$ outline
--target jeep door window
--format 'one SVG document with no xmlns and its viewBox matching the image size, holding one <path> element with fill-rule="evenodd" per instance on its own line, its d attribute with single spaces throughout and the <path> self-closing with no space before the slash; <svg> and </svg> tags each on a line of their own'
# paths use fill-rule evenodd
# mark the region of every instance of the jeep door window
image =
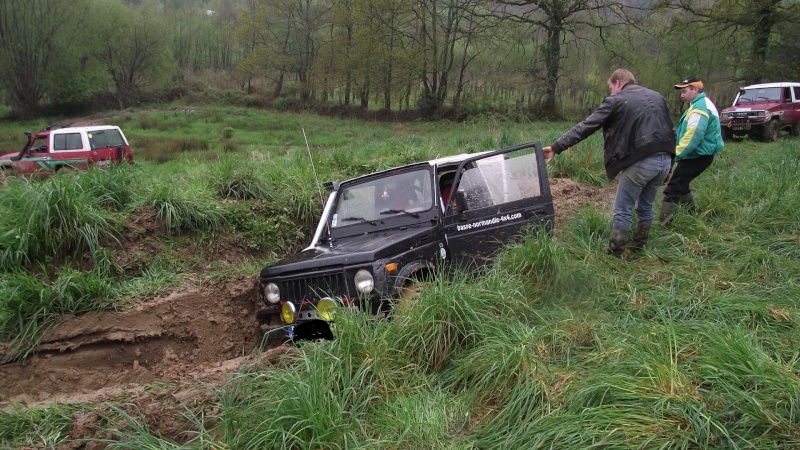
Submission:
<svg viewBox="0 0 800 450">
<path fill-rule="evenodd" d="M 377 225 L 378 221 L 400 215 L 414 215 L 418 212 L 430 209 L 433 205 L 433 194 L 430 171 L 423 169 L 393 174 L 342 188 L 338 197 L 338 202 L 331 220 L 331 227 L 336 228 L 368 222 Z"/>
<path fill-rule="evenodd" d="M 800 86 L 795 86 L 791 89 L 793 89 L 794 102 L 800 102 Z"/>
<path fill-rule="evenodd" d="M 30 147 L 30 152 L 41 153 L 48 153 L 48 137 L 38 137 L 33 142 Z"/>
<path fill-rule="evenodd" d="M 64 133 L 60 134 L 53 135 L 53 151 L 70 150 L 79 150 L 83 148 L 83 146 L 81 138 L 80 133 Z"/>
<path fill-rule="evenodd" d="M 473 209 L 483 208 L 541 195 L 541 189 L 535 153 L 530 153 L 508 159 L 501 155 L 476 161 L 475 166 L 468 169 L 464 172 L 458 187 L 458 191 L 463 192 L 466 209 Z"/>
</svg>

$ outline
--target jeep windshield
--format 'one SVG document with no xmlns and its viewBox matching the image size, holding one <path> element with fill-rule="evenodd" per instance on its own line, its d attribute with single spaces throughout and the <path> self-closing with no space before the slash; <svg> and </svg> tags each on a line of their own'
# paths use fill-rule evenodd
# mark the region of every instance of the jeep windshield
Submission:
<svg viewBox="0 0 800 450">
<path fill-rule="evenodd" d="M 418 220 L 420 213 L 430 211 L 434 205 L 434 196 L 431 171 L 429 167 L 422 167 L 415 170 L 400 172 L 389 172 L 377 178 L 371 178 L 342 187 L 337 197 L 337 202 L 330 219 L 331 231 L 359 225 L 367 225 L 374 228 L 381 228 L 387 225 L 394 226 L 393 219 L 400 217 L 410 217 Z"/>
<path fill-rule="evenodd" d="M 781 88 L 777 87 L 772 87 L 768 88 L 760 88 L 742 89 L 739 94 L 739 96 L 735 104 L 760 102 L 765 101 L 780 101 L 781 97 Z"/>
</svg>

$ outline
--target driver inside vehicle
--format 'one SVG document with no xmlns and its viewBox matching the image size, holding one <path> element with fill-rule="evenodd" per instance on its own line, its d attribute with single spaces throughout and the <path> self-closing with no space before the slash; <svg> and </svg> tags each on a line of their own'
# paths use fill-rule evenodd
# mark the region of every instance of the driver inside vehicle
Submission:
<svg viewBox="0 0 800 450">
<path fill-rule="evenodd" d="M 412 189 L 405 189 L 395 184 L 384 185 L 384 189 L 380 197 L 382 201 L 383 205 L 385 205 L 384 210 L 391 211 L 405 211 L 413 206 L 413 201 L 411 197 Z"/>
</svg>

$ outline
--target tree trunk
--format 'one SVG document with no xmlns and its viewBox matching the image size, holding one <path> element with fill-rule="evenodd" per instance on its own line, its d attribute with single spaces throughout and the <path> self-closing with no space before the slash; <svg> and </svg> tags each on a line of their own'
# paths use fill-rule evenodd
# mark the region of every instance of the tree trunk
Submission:
<svg viewBox="0 0 800 450">
<path fill-rule="evenodd" d="M 770 35 L 775 22 L 774 11 L 777 4 L 781 0 L 767 0 L 759 4 L 756 14 L 755 23 L 753 30 L 752 52 L 753 60 L 751 65 L 752 71 L 750 78 L 752 83 L 758 83 L 762 81 L 763 77 L 763 72 L 767 58 L 767 52 L 769 44 Z"/>
<path fill-rule="evenodd" d="M 547 29 L 547 43 L 545 59 L 546 59 L 546 87 L 541 107 L 544 113 L 553 118 L 559 118 L 560 115 L 557 109 L 556 100 L 556 92 L 558 81 L 558 76 L 560 65 L 560 42 L 563 29 L 561 23 L 555 22 Z"/>
</svg>

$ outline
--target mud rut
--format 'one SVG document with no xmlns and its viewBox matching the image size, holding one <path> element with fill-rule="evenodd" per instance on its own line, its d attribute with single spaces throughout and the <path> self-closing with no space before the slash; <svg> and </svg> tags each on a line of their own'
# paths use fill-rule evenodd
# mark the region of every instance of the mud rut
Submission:
<svg viewBox="0 0 800 450">
<path fill-rule="evenodd" d="M 202 283 L 184 291 L 144 301 L 120 312 L 94 313 L 68 318 L 44 338 L 35 356 L 20 363 L 0 365 L 0 393 L 13 403 L 24 403 L 30 406 L 51 402 L 70 403 L 93 403 L 106 400 L 125 392 L 160 380 L 191 379 L 204 380 L 211 377 L 223 367 L 231 368 L 233 373 L 244 358 L 260 345 L 262 335 L 256 316 L 257 302 L 256 281 L 254 277 L 236 279 L 217 285 Z"/>
</svg>

